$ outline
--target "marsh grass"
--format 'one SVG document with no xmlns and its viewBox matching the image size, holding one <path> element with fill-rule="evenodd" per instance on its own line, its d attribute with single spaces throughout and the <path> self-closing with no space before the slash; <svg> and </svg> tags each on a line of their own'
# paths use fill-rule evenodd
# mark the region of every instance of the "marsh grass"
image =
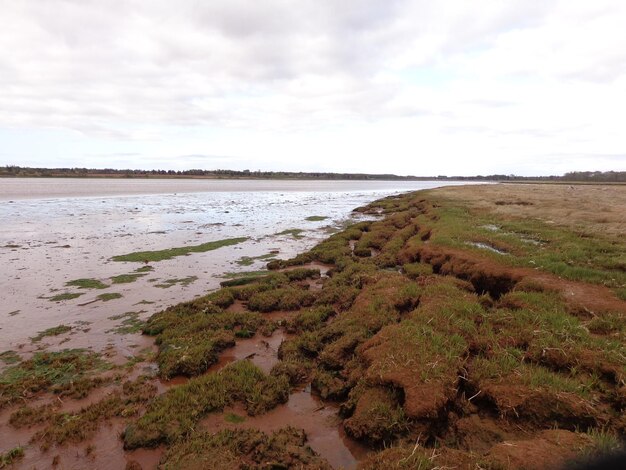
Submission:
<svg viewBox="0 0 626 470">
<path fill-rule="evenodd" d="M 237 424 L 242 423 L 245 421 L 245 417 L 234 413 L 229 413 L 225 414 L 224 419 L 227 422 Z"/>
<path fill-rule="evenodd" d="M 221 275 L 221 277 L 228 279 L 251 278 L 257 278 L 261 276 L 265 276 L 269 274 L 269 272 L 265 270 L 261 270 L 257 271 L 253 271 L 233 272 L 228 272 Z"/>
<path fill-rule="evenodd" d="M 244 256 L 234 262 L 240 266 L 251 266 L 255 261 L 259 261 L 268 260 L 276 258 L 276 254 L 272 253 L 263 254 L 263 255 L 248 257 L 250 256 Z"/>
<path fill-rule="evenodd" d="M 460 462 L 480 462 L 489 468 L 490 458 L 468 452 L 458 445 L 466 438 L 453 423 L 477 414 L 497 433 L 511 431 L 508 418 L 531 430 L 551 427 L 591 429 L 601 423 L 610 423 L 605 435 L 598 436 L 598 449 L 609 450 L 623 404 L 621 388 L 626 377 L 625 325 L 623 311 L 591 312 L 577 307 L 557 289 L 528 274 L 530 267 L 567 278 L 622 289 L 626 282 L 623 258 L 624 242 L 601 234 L 591 237 L 584 230 L 512 215 L 514 210 L 533 208 L 526 204 L 498 205 L 486 200 L 475 206 L 464 200 L 440 196 L 436 190 L 384 198 L 357 210 L 380 219 L 351 225 L 293 259 L 269 261 L 268 270 L 302 266 L 315 261 L 333 265 L 316 290 L 309 290 L 309 281 L 320 275 L 303 267 L 293 271 L 246 274 L 223 289 L 156 314 L 145 325 L 144 332 L 156 335 L 161 376 L 183 373 L 193 376 L 205 371 L 223 349 L 270 326 L 259 313 L 223 311 L 236 300 L 252 311 L 290 310 L 294 312 L 284 326 L 291 335 L 279 346 L 279 360 L 267 378 L 243 360 L 217 372 L 194 377 L 184 386 L 172 389 L 149 405 L 148 413 L 126 429 L 125 445 L 129 448 L 175 442 L 186 448 L 201 417 L 238 401 L 247 406 L 249 415 L 266 410 L 287 397 L 289 386 L 308 382 L 322 398 L 340 401 L 343 425 L 350 435 L 383 450 L 365 461 L 363 468 L 433 468 L 436 448 L 426 458 L 422 446 L 405 445 L 404 436 L 423 436 L 424 442 L 461 457 Z M 499 272 L 523 273 L 501 289 L 482 288 L 487 281 L 499 282 Z M 458 260 L 449 257 L 435 262 L 422 254 L 433 248 L 446 253 L 464 253 Z M 450 267 L 455 262 L 468 271 L 475 260 L 485 272 L 460 272 Z M 482 244 L 508 252 L 507 257 L 468 243 Z M 510 209 L 504 216 L 493 214 L 493 207 Z M 237 437 L 224 434 L 225 443 Z M 240 458 L 241 449 L 229 456 Z"/>
<path fill-rule="evenodd" d="M 131 283 L 136 281 L 147 274 L 143 272 L 139 272 L 137 273 L 125 274 L 114 276 L 110 278 L 113 284 L 118 284 Z"/>
<path fill-rule="evenodd" d="M 229 289 L 221 289 L 215 292 L 188 302 L 173 306 L 154 315 L 148 320 L 143 328 L 144 333 L 156 336 L 156 342 L 160 349 L 157 358 L 159 366 L 159 374 L 164 377 L 179 375 L 194 376 L 200 374 L 217 361 L 217 354 L 223 349 L 234 345 L 236 337 L 248 337 L 254 334 L 265 322 L 258 313 L 246 312 L 230 313 L 223 310 L 234 302 L 233 292 Z"/>
<path fill-rule="evenodd" d="M 44 391 L 49 391 L 54 393 L 81 397 L 91 386 L 90 377 L 110 368 L 110 364 L 102 360 L 99 355 L 82 349 L 70 349 L 57 352 L 36 352 L 32 358 L 9 367 L 0 373 L 0 408 L 13 403 L 22 397 L 31 395 Z"/>
<path fill-rule="evenodd" d="M 593 446 L 586 451 L 590 454 L 603 455 L 619 451 L 624 449 L 624 442 L 620 440 L 618 436 L 614 433 L 605 429 L 596 428 L 592 428 L 585 433 L 590 436 L 593 442 Z"/>
<path fill-rule="evenodd" d="M 83 295 L 85 293 L 73 293 L 65 292 L 67 293 L 57 294 L 48 298 L 48 300 L 56 302 L 75 299 Z"/>
<path fill-rule="evenodd" d="M 305 289 L 290 287 L 284 287 L 257 293 L 251 296 L 248 302 L 248 308 L 253 311 L 265 312 L 269 312 L 277 310 L 295 310 L 312 305 L 315 300 L 314 294 Z"/>
<path fill-rule="evenodd" d="M 262 468 L 285 469 L 290 468 L 318 470 L 331 470 L 330 466 L 324 459 L 317 456 L 306 444 L 306 436 L 304 431 L 289 427 L 285 427 L 268 435 L 254 429 L 247 430 L 243 429 L 223 430 L 216 433 L 204 432 L 196 432 L 183 441 L 178 442 L 167 451 L 163 459 L 164 468 L 181 470 L 191 468 L 222 468 L 226 469 L 245 468 Z"/>
<path fill-rule="evenodd" d="M 148 265 L 135 269 L 136 274 L 137 273 L 147 273 L 155 270 L 154 269 L 152 266 Z"/>
<path fill-rule="evenodd" d="M 198 276 L 188 276 L 184 278 L 174 278 L 168 279 L 160 283 L 154 285 L 155 287 L 162 288 L 166 289 L 174 286 L 175 285 L 180 285 L 186 287 L 197 280 L 198 280 Z"/>
<path fill-rule="evenodd" d="M 286 402 L 289 392 L 289 382 L 285 376 L 267 376 L 259 368 L 249 361 L 244 360 L 230 364 L 220 371 L 193 378 L 185 384 L 171 389 L 150 403 L 145 414 L 135 422 L 127 427 L 124 433 L 124 448 L 152 447 L 164 442 L 173 443 L 183 436 L 189 435 L 195 427 L 197 422 L 208 413 L 221 410 L 226 406 L 239 402 L 245 406 L 249 415 L 261 414 L 281 403 Z"/>
<path fill-rule="evenodd" d="M 99 280 L 91 278 L 82 278 L 80 279 L 72 280 L 65 283 L 66 286 L 73 286 L 84 289 L 104 289 L 110 286 Z"/>
<path fill-rule="evenodd" d="M 123 297 L 124 296 L 120 293 L 105 293 L 97 295 L 97 299 L 102 301 L 105 302 L 112 300 L 118 299 Z"/>
<path fill-rule="evenodd" d="M 441 198 L 440 205 L 432 211 L 437 215 L 432 241 L 445 246 L 460 248 L 465 244 L 472 242 L 482 243 L 507 252 L 512 255 L 498 261 L 502 263 L 517 266 L 533 266 L 567 279 L 605 285 L 614 288 L 618 293 L 626 283 L 626 252 L 624 244 L 614 238 L 597 234 L 590 236 L 582 236 L 579 230 L 551 225 L 537 219 L 494 219 L 493 215 L 480 209 L 463 207 L 461 202 Z M 498 256 L 486 250 L 464 246 L 465 248 L 479 252 L 489 257 Z M 484 228 L 495 224 L 499 226 L 500 230 L 495 231 Z"/>
<path fill-rule="evenodd" d="M 247 241 L 249 237 L 234 238 L 219 240 L 191 246 L 172 248 L 163 250 L 149 251 L 141 251 L 112 257 L 111 260 L 121 262 L 125 261 L 130 262 L 156 262 L 171 259 L 175 257 L 188 255 L 192 253 L 197 253 L 211 251 L 222 247 L 235 245 Z"/>
<path fill-rule="evenodd" d="M 53 336 L 57 336 L 68 332 L 72 330 L 72 327 L 65 325 L 58 325 L 58 326 L 47 329 L 40 332 L 35 336 L 31 338 L 31 342 L 37 342 L 41 341 L 44 337 Z"/>
<path fill-rule="evenodd" d="M 295 228 L 291 228 L 293 229 L 287 229 L 282 231 L 275 234 L 277 236 L 290 236 L 294 239 L 301 239 L 305 237 L 301 234 L 306 230 Z"/>
<path fill-rule="evenodd" d="M 17 461 L 24 457 L 25 453 L 25 447 L 21 446 L 17 446 L 8 450 L 4 452 L 0 453 L 0 469 L 6 468 L 11 466 Z"/>
<path fill-rule="evenodd" d="M 46 450 L 52 445 L 62 445 L 69 442 L 78 443 L 90 438 L 95 434 L 103 421 L 116 417 L 125 418 L 137 416 L 146 403 L 153 399 L 157 390 L 147 377 L 141 377 L 133 381 L 125 381 L 121 386 L 97 402 L 88 405 L 75 412 L 67 412 L 57 411 L 52 405 L 44 405 L 40 407 L 23 407 L 14 412 L 10 419 L 12 425 L 17 427 L 28 426 L 35 424 L 44 424 L 45 427 L 33 435 L 33 441 L 39 442 L 42 449 Z"/>
<path fill-rule="evenodd" d="M 144 326 L 145 326 L 145 322 L 139 319 L 140 312 L 129 311 L 122 314 L 109 317 L 109 319 L 114 320 L 122 320 L 122 322 L 114 328 L 106 331 L 107 333 L 126 334 L 132 334 L 141 332 Z"/>
<path fill-rule="evenodd" d="M 6 364 L 14 364 L 20 361 L 21 357 L 15 351 L 9 350 L 1 353 L 0 354 L 0 360 L 4 362 Z"/>
</svg>

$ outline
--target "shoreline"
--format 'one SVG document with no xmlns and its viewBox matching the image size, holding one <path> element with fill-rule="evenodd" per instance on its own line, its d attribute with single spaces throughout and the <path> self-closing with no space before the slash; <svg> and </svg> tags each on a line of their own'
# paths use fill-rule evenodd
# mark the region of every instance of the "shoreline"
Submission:
<svg viewBox="0 0 626 470">
<path fill-rule="evenodd" d="M 358 209 L 359 213 L 385 215 L 382 220 L 362 222 L 329 237 L 307 252 L 268 265 L 278 269 L 234 287 L 226 287 L 186 303 L 171 306 L 150 318 L 142 330 L 157 339 L 159 374 L 172 380 L 159 398 L 148 397 L 137 402 L 148 411 L 130 419 L 123 438 L 127 449 L 168 445 L 167 453 L 149 451 L 145 460 L 136 450 L 130 459 L 148 464 L 162 458 L 173 466 L 189 463 L 185 446 L 204 442 L 192 457 L 200 459 L 209 454 L 228 463 L 247 456 L 229 453 L 230 442 L 264 439 L 245 422 L 270 433 L 278 428 L 264 425 L 264 417 L 293 410 L 314 417 L 324 406 L 342 413 L 335 428 L 366 447 L 358 458 L 361 468 L 376 468 L 401 459 L 440 465 L 516 461 L 515 449 L 501 443 L 513 442 L 533 459 L 531 448 L 549 449 L 554 460 L 576 457 L 553 442 L 560 441 L 595 452 L 596 427 L 605 422 L 602 438 L 623 439 L 626 424 L 615 415 L 620 405 L 610 393 L 619 393 L 626 364 L 609 352 L 624 350 L 623 326 L 612 314 L 626 311 L 619 280 L 610 285 L 601 268 L 611 258 L 595 252 L 589 260 L 597 264 L 584 273 L 575 265 L 567 269 L 557 264 L 536 271 L 538 261 L 551 259 L 564 237 L 585 219 L 592 238 L 566 239 L 585 251 L 590 243 L 601 243 L 615 231 L 596 230 L 592 224 L 619 224 L 619 208 L 626 207 L 624 190 L 615 186 L 616 195 L 599 193 L 587 204 L 606 205 L 603 221 L 591 220 L 580 203 L 562 187 L 547 187 L 532 194 L 507 186 L 486 186 L 477 191 L 470 186 L 448 187 L 380 199 Z M 294 430 L 280 436 L 297 450 L 291 463 L 325 466 L 325 462 L 306 450 L 305 439 Z M 567 195 L 580 210 L 550 224 L 527 215 L 533 211 L 554 217 L 549 208 Z M 182 403 L 188 393 L 205 397 L 231 382 L 241 385 L 229 404 L 219 394 L 196 409 Z M 576 333 L 574 342 L 560 342 L 576 360 L 572 365 L 557 355 L 542 355 L 552 338 Z M 540 323 L 551 335 L 538 336 L 514 318 L 526 316 L 542 322 L 555 315 L 561 323 Z M 307 397 L 317 397 L 319 405 L 298 405 L 289 401 L 304 383 Z M 229 438 L 218 442 L 193 424 L 202 417 L 213 417 L 202 426 Z M 599 386 L 587 382 L 598 366 L 587 358 L 595 357 L 602 366 Z M 518 354 L 526 359 L 504 364 L 497 360 Z M 256 370 L 269 355 L 273 358 L 270 369 Z M 435 443 L 440 451 L 435 463 L 428 458 Z M 320 272 L 311 262 L 331 267 L 329 273 Z M 618 239 L 610 239 L 614 251 L 624 247 Z M 567 423 L 573 421 L 584 429 L 575 433 Z M 612 216 L 608 205 L 612 199 L 618 212 Z M 508 334 L 519 342 L 501 344 Z M 172 425 L 171 411 L 176 410 L 178 425 Z M 594 333 L 593 337 L 581 333 L 581 325 Z M 393 443 L 393 447 L 380 451 L 380 445 Z M 594 318 L 585 317 L 584 310 L 594 312 Z M 424 444 L 414 445 L 418 433 Z M 451 436 L 460 443 L 448 446 Z M 449 410 L 443 422 L 440 410 Z M 314 442 L 316 429 L 308 430 Z M 584 404 L 594 403 L 593 413 Z M 560 291 L 577 293 L 563 297 Z"/>
</svg>

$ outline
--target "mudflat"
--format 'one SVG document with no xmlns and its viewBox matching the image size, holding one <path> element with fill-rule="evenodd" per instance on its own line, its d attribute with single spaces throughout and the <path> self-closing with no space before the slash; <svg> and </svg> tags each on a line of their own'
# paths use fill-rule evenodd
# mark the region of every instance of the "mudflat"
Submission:
<svg viewBox="0 0 626 470">
<path fill-rule="evenodd" d="M 372 218 L 352 225 L 293 258 L 270 260 L 270 273 L 259 272 L 224 282 L 221 289 L 161 310 L 139 325 L 147 340 L 153 338 L 156 347 L 123 364 L 111 364 L 101 355 L 82 350 L 41 351 L 24 361 L 14 352 L 2 353 L 7 366 L 0 374 L 0 419 L 11 427 L 1 458 L 14 464 L 108 467 L 104 455 L 121 455 L 128 468 L 265 468 L 269 464 L 279 468 L 557 468 L 569 461 L 584 460 L 623 447 L 626 433 L 626 186 L 508 184 L 438 188 L 384 198 L 355 210 Z M 41 336 L 65 334 L 62 327 L 41 332 Z"/>
</svg>

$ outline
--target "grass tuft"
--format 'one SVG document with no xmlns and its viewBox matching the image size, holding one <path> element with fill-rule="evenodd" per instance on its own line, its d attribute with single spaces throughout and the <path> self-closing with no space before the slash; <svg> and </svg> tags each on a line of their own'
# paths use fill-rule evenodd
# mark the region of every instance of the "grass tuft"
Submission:
<svg viewBox="0 0 626 470">
<path fill-rule="evenodd" d="M 144 251 L 115 256 L 110 260 L 121 262 L 125 261 L 130 262 L 156 262 L 171 259 L 178 256 L 184 256 L 193 253 L 197 253 L 210 251 L 218 249 L 222 247 L 235 245 L 248 240 L 248 237 L 240 237 L 238 238 L 224 239 L 191 246 L 172 248 L 163 250 L 151 251 Z"/>
<path fill-rule="evenodd" d="M 78 287 L 84 289 L 104 289 L 110 286 L 96 279 L 88 278 L 82 278 L 80 279 L 72 280 L 65 283 L 66 286 L 73 286 Z"/>
<path fill-rule="evenodd" d="M 41 341 L 44 337 L 51 336 L 57 336 L 63 334 L 72 330 L 72 327 L 65 325 L 58 325 L 58 326 L 50 328 L 40 332 L 34 337 L 30 338 L 32 342 L 37 342 Z"/>
<path fill-rule="evenodd" d="M 131 283 L 136 281 L 141 277 L 146 275 L 145 273 L 141 272 L 137 273 L 125 274 L 114 276 L 110 278 L 113 284 L 118 284 Z"/>
<path fill-rule="evenodd" d="M 121 298 L 124 296 L 120 293 L 105 293 L 98 295 L 96 298 L 104 302 Z"/>
<path fill-rule="evenodd" d="M 48 300 L 57 302 L 67 300 L 71 300 L 79 297 L 83 295 L 83 293 L 71 293 L 67 292 L 67 293 L 58 294 L 48 298 Z"/>
</svg>

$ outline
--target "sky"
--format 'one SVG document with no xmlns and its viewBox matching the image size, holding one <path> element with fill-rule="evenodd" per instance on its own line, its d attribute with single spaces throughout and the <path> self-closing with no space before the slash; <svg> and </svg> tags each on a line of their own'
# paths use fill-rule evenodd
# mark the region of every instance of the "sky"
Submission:
<svg viewBox="0 0 626 470">
<path fill-rule="evenodd" d="M 547 175 L 583 170 L 626 171 L 626 2 L 622 0 L 296 0 L 164 0 L 0 0 L 0 165 L 63 167 L 165 169 L 230 169 L 388 173 L 423 176 L 496 174 Z"/>
</svg>

